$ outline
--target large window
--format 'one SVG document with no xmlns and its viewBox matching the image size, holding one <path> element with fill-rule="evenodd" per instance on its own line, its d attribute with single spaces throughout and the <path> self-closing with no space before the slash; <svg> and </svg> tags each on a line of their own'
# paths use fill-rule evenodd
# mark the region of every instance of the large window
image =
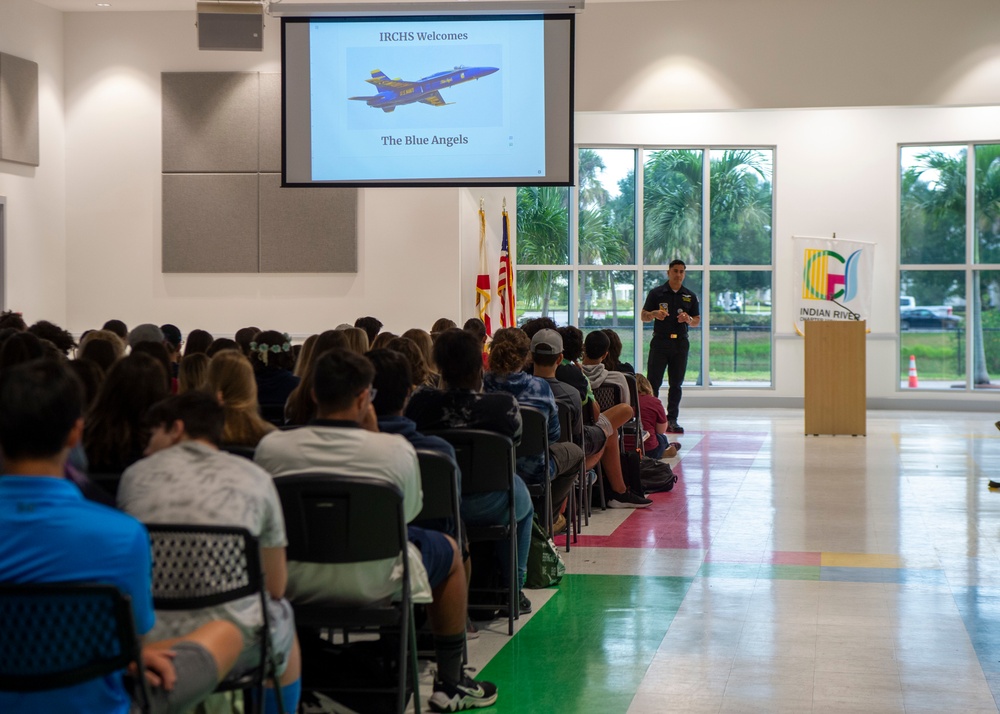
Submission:
<svg viewBox="0 0 1000 714">
<path fill-rule="evenodd" d="M 900 388 L 905 389 L 991 389 L 1000 374 L 1000 269 L 1000 144 L 904 146 L 900 148 Z M 911 380 L 910 363 L 916 367 L 917 379 Z"/>
<path fill-rule="evenodd" d="M 666 281 L 668 263 L 678 257 L 689 266 L 685 284 L 700 297 L 702 325 L 690 332 L 691 346 L 686 383 L 709 386 L 769 386 L 772 381 L 771 287 L 772 283 L 773 148 L 581 148 L 578 153 L 578 183 L 576 189 L 521 188 L 517 194 L 518 320 L 548 314 L 560 324 L 571 322 L 585 331 L 608 327 L 618 332 L 623 344 L 623 358 L 644 372 L 653 324 L 640 322 L 639 313 L 648 290 Z"/>
</svg>

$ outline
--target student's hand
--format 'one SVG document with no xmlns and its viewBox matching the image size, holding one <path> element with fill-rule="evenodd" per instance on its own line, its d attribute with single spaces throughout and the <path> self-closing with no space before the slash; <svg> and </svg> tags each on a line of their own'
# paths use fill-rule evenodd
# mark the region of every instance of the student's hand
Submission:
<svg viewBox="0 0 1000 714">
<path fill-rule="evenodd" d="M 176 673 L 172 661 L 176 655 L 175 651 L 169 649 L 145 647 L 142 650 L 142 659 L 147 680 L 152 686 L 161 688 L 166 691 L 172 690 L 176 682 Z"/>
</svg>

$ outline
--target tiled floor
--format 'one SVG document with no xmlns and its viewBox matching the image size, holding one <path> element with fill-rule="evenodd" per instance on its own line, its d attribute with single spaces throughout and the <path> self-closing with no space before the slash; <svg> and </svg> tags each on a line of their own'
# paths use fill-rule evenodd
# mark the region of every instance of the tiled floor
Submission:
<svg viewBox="0 0 1000 714">
<path fill-rule="evenodd" d="M 672 462 L 680 480 L 673 493 L 652 495 L 654 506 L 642 511 L 599 511 L 565 560 L 568 574 L 557 588 L 527 591 L 535 606 L 510 639 L 498 622 L 470 644 L 470 662 L 482 677 L 497 682 L 502 694 L 493 712 L 546 713 L 772 712 L 961 713 L 996 712 L 1000 688 L 1000 493 L 987 490 L 987 479 L 1000 476 L 1000 437 L 989 414 L 868 412 L 868 437 L 805 437 L 801 411 L 684 409 L 681 454 Z"/>
</svg>

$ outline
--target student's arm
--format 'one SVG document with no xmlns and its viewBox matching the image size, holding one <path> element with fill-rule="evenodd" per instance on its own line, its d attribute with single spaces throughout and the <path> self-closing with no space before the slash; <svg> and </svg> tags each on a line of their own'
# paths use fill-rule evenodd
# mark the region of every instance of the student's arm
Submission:
<svg viewBox="0 0 1000 714">
<path fill-rule="evenodd" d="M 284 547 L 261 548 L 261 556 L 266 590 L 275 600 L 284 597 L 287 581 L 287 569 L 286 552 Z"/>
</svg>

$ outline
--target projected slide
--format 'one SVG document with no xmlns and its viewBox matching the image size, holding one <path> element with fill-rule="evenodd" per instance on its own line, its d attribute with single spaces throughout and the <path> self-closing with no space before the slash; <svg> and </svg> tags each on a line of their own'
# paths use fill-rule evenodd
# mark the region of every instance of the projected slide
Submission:
<svg viewBox="0 0 1000 714">
<path fill-rule="evenodd" d="M 469 177 L 540 176 L 545 174 L 545 109 L 543 21 L 470 21 L 445 18 L 415 21 L 397 18 L 390 21 L 309 23 L 311 159 L 313 181 Z"/>
</svg>

